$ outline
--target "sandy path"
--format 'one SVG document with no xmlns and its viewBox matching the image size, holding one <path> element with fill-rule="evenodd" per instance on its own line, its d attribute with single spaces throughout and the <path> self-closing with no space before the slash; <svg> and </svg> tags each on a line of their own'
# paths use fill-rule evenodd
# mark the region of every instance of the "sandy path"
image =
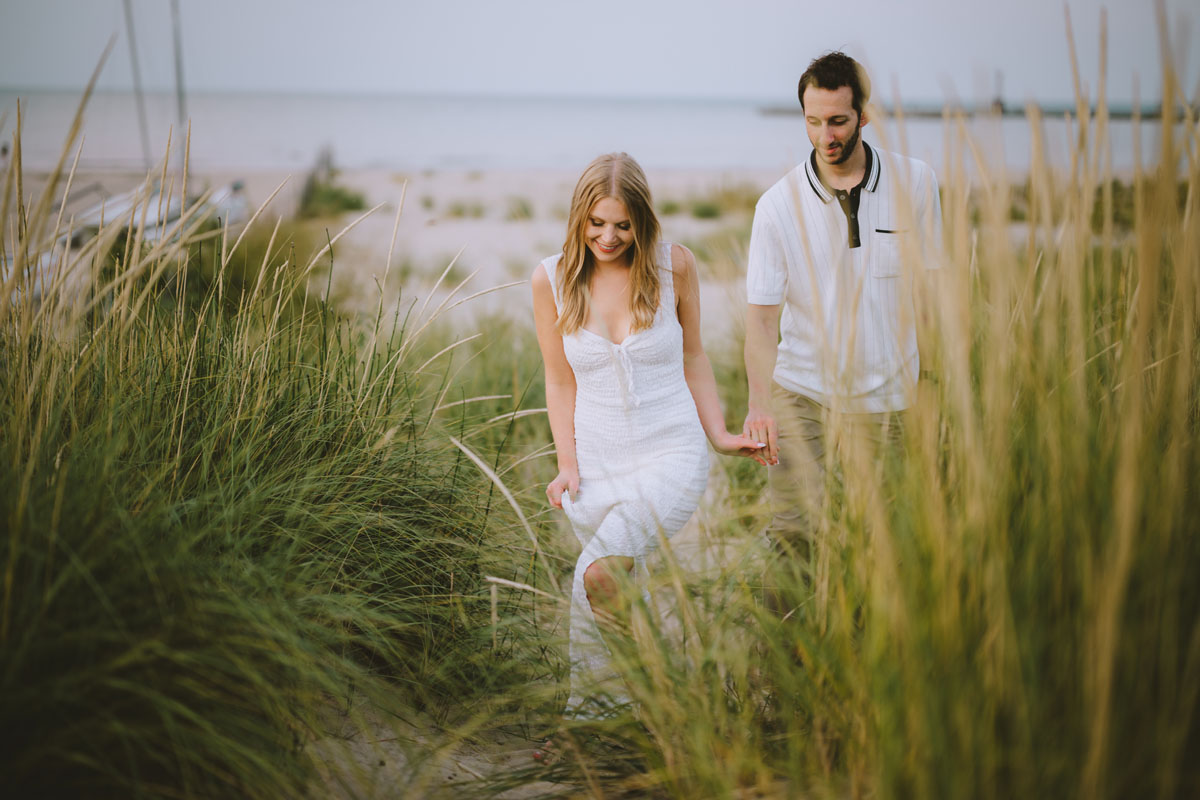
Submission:
<svg viewBox="0 0 1200 800">
<path fill-rule="evenodd" d="M 446 282 L 449 286 L 477 272 L 459 296 L 510 283 L 524 283 L 541 258 L 561 251 L 570 196 L 576 176 L 561 171 L 388 173 L 375 170 L 342 173 L 338 181 L 363 194 L 369 206 L 383 206 L 349 231 L 335 247 L 334 291 L 342 304 L 373 312 L 379 301 L 379 287 L 383 285 L 385 310 L 416 301 L 424 302 L 437 278 L 454 261 Z M 768 185 L 774 175 L 673 171 L 649 175 L 658 205 L 673 204 L 681 210 L 660 216 L 664 239 L 688 244 L 716 239 L 749 225 L 750 211 L 742 202 L 712 218 L 698 218 L 689 211 L 696 203 L 730 194 L 745 197 Z M 727 280 L 706 280 L 702 288 L 702 311 L 706 344 L 714 344 L 742 319 L 743 294 L 739 275 Z M 528 287 L 520 284 L 474 300 L 456 310 L 455 324 L 468 329 L 473 319 L 481 314 L 499 313 L 529 321 Z M 393 230 L 396 238 L 388 278 L 384 281 Z M 338 223 L 346 225 L 358 215 L 344 214 Z"/>
</svg>

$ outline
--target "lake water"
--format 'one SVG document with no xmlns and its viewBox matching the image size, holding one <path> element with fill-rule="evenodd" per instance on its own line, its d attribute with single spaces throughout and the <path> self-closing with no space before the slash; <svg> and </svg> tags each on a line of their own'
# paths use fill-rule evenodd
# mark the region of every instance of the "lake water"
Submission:
<svg viewBox="0 0 1200 800">
<path fill-rule="evenodd" d="M 762 113 L 763 103 L 727 101 L 401 96 L 278 95 L 192 93 L 187 96 L 187 113 L 192 125 L 191 160 L 194 170 L 247 169 L 302 169 L 312 164 L 323 146 L 331 147 L 336 165 L 347 168 L 424 169 L 579 169 L 598 153 L 624 149 L 650 169 L 785 169 L 809 152 L 801 116 Z M 24 162 L 29 169 L 44 169 L 57 158 L 79 99 L 77 94 L 2 90 L 0 94 L 3 139 L 12 140 L 18 96 L 22 103 Z M 87 108 L 81 165 L 86 168 L 137 168 L 144 162 L 135 97 L 129 93 L 98 93 Z M 991 165 L 1002 164 L 1018 174 L 1028 170 L 1031 148 L 1030 125 L 1024 118 L 970 119 L 966 127 Z M 940 119 L 910 119 L 905 127 L 906 147 L 902 148 L 894 125 L 868 125 L 866 139 L 926 160 L 940 171 L 944 168 L 947 143 L 957 140 Z M 168 132 L 178 117 L 174 95 L 148 94 L 146 103 L 151 155 L 157 160 L 165 150 Z M 1110 123 L 1114 169 L 1128 174 L 1134 166 L 1132 122 L 1123 120 Z M 1066 166 L 1072 129 L 1062 118 L 1045 121 L 1044 130 L 1050 161 Z M 1142 125 L 1142 158 L 1148 163 L 1157 151 L 1156 120 Z"/>
</svg>

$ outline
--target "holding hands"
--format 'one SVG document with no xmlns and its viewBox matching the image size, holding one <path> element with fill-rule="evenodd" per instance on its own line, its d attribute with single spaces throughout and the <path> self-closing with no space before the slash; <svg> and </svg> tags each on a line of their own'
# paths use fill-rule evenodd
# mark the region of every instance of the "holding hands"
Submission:
<svg viewBox="0 0 1200 800">
<path fill-rule="evenodd" d="M 710 442 L 715 451 L 721 455 L 748 457 L 765 466 L 769 461 L 763 456 L 768 446 L 766 442 L 747 434 L 736 434 L 721 430 Z M 546 494 L 550 505 L 558 509 L 562 509 L 562 495 L 568 491 L 573 499 L 578 495 L 580 479 L 578 469 L 561 469 L 556 477 L 547 485 Z"/>
<path fill-rule="evenodd" d="M 767 445 L 764 439 L 756 438 L 750 433 L 736 434 L 721 430 L 711 441 L 713 448 L 721 455 L 746 457 L 751 458 L 763 465 L 767 463 L 762 454 Z"/>
<path fill-rule="evenodd" d="M 766 443 L 758 452 L 750 455 L 763 466 L 779 464 L 778 451 L 778 430 L 775 418 L 771 412 L 762 410 L 751 406 L 744 423 L 743 435 L 757 442 Z"/>
</svg>

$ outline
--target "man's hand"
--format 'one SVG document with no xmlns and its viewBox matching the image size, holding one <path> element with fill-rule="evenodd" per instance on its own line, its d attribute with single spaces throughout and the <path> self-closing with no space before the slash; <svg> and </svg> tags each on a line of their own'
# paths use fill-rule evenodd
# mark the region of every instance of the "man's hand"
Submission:
<svg viewBox="0 0 1200 800">
<path fill-rule="evenodd" d="M 778 432 L 777 425 L 774 415 L 770 412 L 751 406 L 743 426 L 743 434 L 757 442 L 762 442 L 766 445 L 755 458 L 763 465 L 775 465 L 779 464 L 778 451 Z"/>
</svg>

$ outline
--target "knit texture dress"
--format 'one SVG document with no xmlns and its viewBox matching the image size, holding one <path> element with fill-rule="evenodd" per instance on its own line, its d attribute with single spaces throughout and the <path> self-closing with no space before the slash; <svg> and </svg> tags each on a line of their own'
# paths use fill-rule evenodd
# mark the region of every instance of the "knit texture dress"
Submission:
<svg viewBox="0 0 1200 800">
<path fill-rule="evenodd" d="M 583 548 L 574 572 L 570 620 L 571 695 L 567 705 L 567 716 L 596 717 L 628 703 L 628 694 L 614 669 L 585 592 L 584 573 L 595 560 L 609 556 L 633 557 L 635 579 L 645 582 L 647 557 L 658 545 L 660 536 L 669 537 L 681 528 L 693 514 L 705 489 L 709 468 L 708 446 L 683 369 L 683 333 L 676 311 L 670 243 L 662 243 L 656 257 L 660 279 L 660 304 L 650 328 L 631 333 L 619 344 L 582 327 L 563 339 L 564 352 L 577 380 L 574 429 L 580 484 L 575 496 L 563 493 L 563 509 Z M 561 312 L 555 271 L 561 255 L 542 261 L 553 288 L 554 299 Z"/>
</svg>

